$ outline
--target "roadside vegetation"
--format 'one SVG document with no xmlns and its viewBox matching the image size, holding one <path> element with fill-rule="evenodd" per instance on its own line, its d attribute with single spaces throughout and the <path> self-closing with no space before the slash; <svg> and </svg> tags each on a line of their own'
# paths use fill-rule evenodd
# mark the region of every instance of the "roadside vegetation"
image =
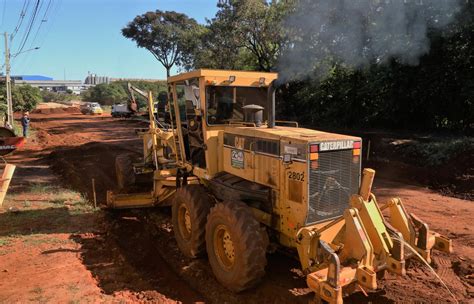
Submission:
<svg viewBox="0 0 474 304">
<path fill-rule="evenodd" d="M 96 102 L 108 106 L 119 103 L 126 103 L 129 98 L 127 86 L 128 81 L 116 81 L 109 84 L 100 84 L 90 88 L 89 90 L 82 94 L 82 99 L 89 102 Z M 131 84 L 145 91 L 152 91 L 154 96 L 161 101 L 165 101 L 167 94 L 167 87 L 165 81 L 149 82 L 151 81 L 132 81 Z M 136 94 L 137 102 L 141 108 L 146 106 L 146 101 L 140 96 Z"/>
<path fill-rule="evenodd" d="M 65 104 L 69 104 L 73 100 L 81 100 L 82 96 L 80 95 L 72 94 L 72 92 L 61 93 L 49 91 L 41 91 L 42 101 L 45 102 L 53 102 Z"/>
<path fill-rule="evenodd" d="M 13 109 L 16 113 L 16 111 L 30 111 L 36 108 L 37 104 L 42 101 L 42 97 L 40 89 L 33 87 L 29 85 L 24 85 L 18 86 L 12 85 L 12 93 Z M 6 90 L 5 86 L 0 86 L 0 96 L 2 96 L 2 99 L 5 100 Z M 6 104 L 2 103 L 2 108 L 1 106 L 0 110 L 3 114 L 6 110 Z"/>
<path fill-rule="evenodd" d="M 93 213 L 96 211 L 88 200 L 78 193 L 73 191 L 49 185 L 41 184 L 32 184 L 29 188 L 22 192 L 8 195 L 3 205 L 7 211 L 0 214 L 0 252 L 0 256 L 10 253 L 14 249 L 11 245 L 17 242 L 21 242 L 26 246 L 38 246 L 44 244 L 55 244 L 59 245 L 67 243 L 71 241 L 48 236 L 51 231 L 55 231 L 59 227 L 67 226 L 70 222 L 72 217 Z M 47 222 L 48 226 L 43 225 Z"/>
</svg>

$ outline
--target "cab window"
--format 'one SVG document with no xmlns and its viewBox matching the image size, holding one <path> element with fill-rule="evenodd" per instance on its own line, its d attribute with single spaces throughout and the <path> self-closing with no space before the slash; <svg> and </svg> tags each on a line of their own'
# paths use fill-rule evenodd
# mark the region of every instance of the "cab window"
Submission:
<svg viewBox="0 0 474 304">
<path fill-rule="evenodd" d="M 210 125 L 214 125 L 234 123 L 239 123 L 244 121 L 244 115 L 242 107 L 244 106 L 253 104 L 261 106 L 265 108 L 267 99 L 267 89 L 263 87 L 246 87 L 212 86 L 206 86 L 206 101 L 207 123 Z M 264 109 L 264 118 L 266 113 Z"/>
</svg>

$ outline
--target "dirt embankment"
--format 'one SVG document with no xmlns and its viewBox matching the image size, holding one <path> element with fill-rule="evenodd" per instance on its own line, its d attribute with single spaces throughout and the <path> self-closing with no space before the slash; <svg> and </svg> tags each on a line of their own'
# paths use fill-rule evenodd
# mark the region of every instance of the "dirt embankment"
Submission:
<svg viewBox="0 0 474 304">
<path fill-rule="evenodd" d="M 80 109 L 78 107 L 74 107 L 70 106 L 72 107 L 66 107 L 46 108 L 39 108 L 32 111 L 33 114 L 52 114 L 71 113 L 81 113 Z"/>
<path fill-rule="evenodd" d="M 377 169 L 377 175 L 389 179 L 428 187 L 444 195 L 474 201 L 474 139 L 467 137 L 437 137 L 429 136 L 401 135 L 370 132 L 356 132 L 353 134 L 363 137 L 363 166 Z M 369 141 L 370 145 L 369 160 L 367 160 L 367 154 L 369 150 Z"/>
<path fill-rule="evenodd" d="M 110 143 L 92 142 L 76 147 L 52 151 L 48 158 L 48 160 L 53 171 L 62 177 L 65 184 L 84 194 L 92 200 L 92 180 L 94 178 L 97 195 L 97 199 L 99 203 L 105 203 L 106 199 L 106 192 L 109 190 L 116 190 L 115 160 L 116 156 L 127 153 L 132 153 L 140 157 L 139 153 L 128 144 L 124 146 L 116 143 Z"/>
</svg>

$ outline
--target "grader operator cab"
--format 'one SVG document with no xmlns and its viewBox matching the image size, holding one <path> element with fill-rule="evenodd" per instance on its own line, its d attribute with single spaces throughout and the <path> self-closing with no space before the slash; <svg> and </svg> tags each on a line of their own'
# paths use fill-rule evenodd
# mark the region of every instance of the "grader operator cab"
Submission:
<svg viewBox="0 0 474 304">
<path fill-rule="evenodd" d="M 144 161 L 138 164 L 118 156 L 116 164 L 118 182 L 123 189 L 118 193 L 109 192 L 107 202 L 110 208 L 128 208 L 150 206 L 171 206 L 174 231 L 178 245 L 184 255 L 193 258 L 206 254 L 217 280 L 230 290 L 239 291 L 252 287 L 264 276 L 267 252 L 276 248 L 285 248 L 300 261 L 302 269 L 307 275 L 307 284 L 315 292 L 316 298 L 333 303 L 342 303 L 343 296 L 358 290 L 373 290 L 377 288 L 377 279 L 386 271 L 404 275 L 406 259 L 416 256 L 429 261 L 432 248 L 448 252 L 452 250 L 451 240 L 429 230 L 428 225 L 406 211 L 400 199 L 393 199 L 380 208 L 371 189 L 374 171 L 366 168 L 361 175 L 361 138 L 300 128 L 296 122 L 275 121 L 275 73 L 207 70 L 198 70 L 167 78 L 170 92 L 167 124 L 157 121 L 151 94 L 140 93 L 148 98 L 150 127 L 139 132 L 143 139 Z M 153 188 L 141 193 L 126 193 L 127 187 L 141 174 L 153 175 Z M 386 218 L 382 213 L 383 208 L 387 210 Z"/>
</svg>

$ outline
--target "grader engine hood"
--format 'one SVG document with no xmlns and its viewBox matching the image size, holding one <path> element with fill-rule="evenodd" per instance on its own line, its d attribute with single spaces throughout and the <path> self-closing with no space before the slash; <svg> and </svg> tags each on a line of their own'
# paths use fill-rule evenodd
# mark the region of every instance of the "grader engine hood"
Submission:
<svg viewBox="0 0 474 304">
<path fill-rule="evenodd" d="M 358 192 L 360 180 L 361 150 L 361 138 L 300 128 L 283 127 L 279 126 L 272 128 L 249 128 L 232 126 L 227 128 L 224 133 L 224 154 L 229 155 L 230 160 L 225 156 L 224 170 L 233 174 L 273 188 L 280 191 L 281 197 L 292 211 L 292 218 L 282 224 L 287 226 L 308 226 L 327 221 L 341 215 L 348 206 L 350 196 Z"/>
</svg>

